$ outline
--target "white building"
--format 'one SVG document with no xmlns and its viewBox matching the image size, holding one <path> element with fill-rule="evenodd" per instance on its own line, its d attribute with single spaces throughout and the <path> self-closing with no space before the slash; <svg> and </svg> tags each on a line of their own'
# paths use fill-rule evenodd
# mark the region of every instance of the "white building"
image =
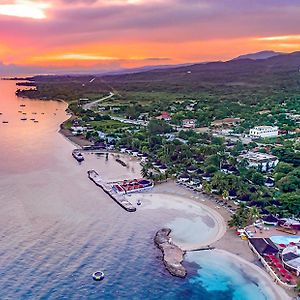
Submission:
<svg viewBox="0 0 300 300">
<path fill-rule="evenodd" d="M 238 161 L 246 160 L 248 163 L 248 167 L 260 168 L 262 172 L 263 171 L 267 171 L 273 168 L 277 165 L 279 161 L 277 157 L 273 155 L 262 153 L 253 152 L 249 151 L 248 153 L 242 154 L 238 157 Z"/>
<path fill-rule="evenodd" d="M 190 129 L 194 129 L 196 126 L 196 120 L 192 119 L 185 119 L 183 120 L 182 121 L 182 127 L 185 128 Z"/>
<path fill-rule="evenodd" d="M 257 126 L 251 129 L 250 128 L 250 133 L 249 133 L 251 137 L 258 138 L 262 138 L 275 137 L 279 135 L 279 131 L 277 126 L 273 127 L 274 126 Z"/>
</svg>

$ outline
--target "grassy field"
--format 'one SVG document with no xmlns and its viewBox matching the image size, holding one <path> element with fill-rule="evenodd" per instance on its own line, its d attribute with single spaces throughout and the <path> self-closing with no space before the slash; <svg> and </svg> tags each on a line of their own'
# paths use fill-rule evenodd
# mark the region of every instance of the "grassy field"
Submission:
<svg viewBox="0 0 300 300">
<path fill-rule="evenodd" d="M 109 132 L 124 128 L 128 128 L 132 127 L 132 125 L 123 123 L 115 120 L 104 120 L 100 121 L 93 121 L 89 123 L 95 128 L 100 131 Z"/>
</svg>

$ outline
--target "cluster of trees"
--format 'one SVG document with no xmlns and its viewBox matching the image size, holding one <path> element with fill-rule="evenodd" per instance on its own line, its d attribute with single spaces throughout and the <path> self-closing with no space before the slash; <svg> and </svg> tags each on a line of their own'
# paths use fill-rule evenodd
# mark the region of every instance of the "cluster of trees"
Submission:
<svg viewBox="0 0 300 300">
<path fill-rule="evenodd" d="M 257 207 L 252 207 L 248 208 L 245 204 L 241 204 L 239 207 L 228 222 L 229 227 L 239 228 L 243 228 L 253 223 L 260 218 L 260 213 Z"/>
</svg>

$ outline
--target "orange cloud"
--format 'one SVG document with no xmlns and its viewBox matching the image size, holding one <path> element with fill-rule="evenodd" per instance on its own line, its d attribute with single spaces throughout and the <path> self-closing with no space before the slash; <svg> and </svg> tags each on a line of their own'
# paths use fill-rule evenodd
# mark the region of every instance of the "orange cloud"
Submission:
<svg viewBox="0 0 300 300">
<path fill-rule="evenodd" d="M 197 62 L 229 59 L 244 53 L 264 50 L 293 51 L 300 49 L 300 24 L 299 13 L 300 5 L 298 0 L 276 0 L 276 6 L 270 3 L 274 0 L 258 1 L 215 0 L 73 0 L 3 0 L 0 5 L 0 59 L 5 65 L 14 64 L 26 66 L 56 69 L 66 68 L 87 69 L 127 67 L 155 64 Z"/>
</svg>

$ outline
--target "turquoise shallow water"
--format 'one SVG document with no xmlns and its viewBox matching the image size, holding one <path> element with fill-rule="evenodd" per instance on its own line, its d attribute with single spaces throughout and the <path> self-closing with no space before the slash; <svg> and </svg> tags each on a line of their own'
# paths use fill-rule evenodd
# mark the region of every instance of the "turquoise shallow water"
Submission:
<svg viewBox="0 0 300 300">
<path fill-rule="evenodd" d="M 271 241 L 277 244 L 286 244 L 286 245 L 290 243 L 291 242 L 293 242 L 298 243 L 300 240 L 300 236 L 273 236 L 269 239 L 273 240 Z"/>
<path fill-rule="evenodd" d="M 0 81 L 0 126 L 0 147 L 1 151 L 0 170 L 0 299 L 209 299 L 269 299 L 255 282 L 237 266 L 232 266 L 229 261 L 213 254 L 197 253 L 188 254 L 185 264 L 190 276 L 184 280 L 172 277 L 163 268 L 160 251 L 153 245 L 153 238 L 156 231 L 167 224 L 172 224 L 189 218 L 189 213 L 170 208 L 142 209 L 131 215 L 124 211 L 90 182 L 86 176 L 86 171 L 92 167 L 109 178 L 137 177 L 140 169 L 132 162 L 127 170 L 115 162 L 111 156 L 107 162 L 104 157 L 89 156 L 81 166 L 70 155 L 73 146 L 57 133 L 58 126 L 66 118 L 63 103 L 20 100 L 14 96 L 15 87 L 14 82 Z M 105 281 L 97 282 L 92 280 L 91 274 L 98 269 L 103 270 L 106 276 Z M 34 116 L 40 123 L 20 120 L 20 109 L 30 117 Z M 8 120 L 9 124 L 3 124 L 2 120 Z M 27 106 L 20 108 L 21 103 Z M 189 231 L 187 239 L 192 235 Z"/>
</svg>

